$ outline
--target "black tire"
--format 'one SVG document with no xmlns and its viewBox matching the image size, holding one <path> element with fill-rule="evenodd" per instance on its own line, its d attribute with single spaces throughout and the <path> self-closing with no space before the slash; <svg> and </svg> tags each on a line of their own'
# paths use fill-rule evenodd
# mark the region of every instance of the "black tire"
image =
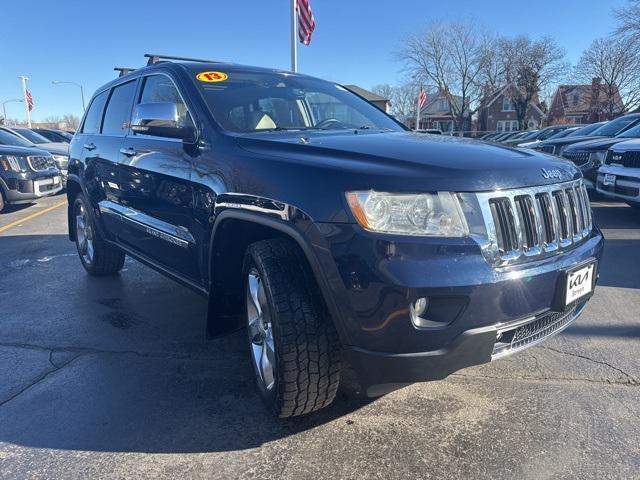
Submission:
<svg viewBox="0 0 640 480">
<path fill-rule="evenodd" d="M 0 212 L 2 212 L 3 211 L 5 206 L 4 195 L 2 191 L 2 189 L 0 189 Z"/>
<path fill-rule="evenodd" d="M 270 389 L 266 388 L 251 351 L 255 346 L 250 327 L 248 336 L 251 359 L 259 392 L 269 408 L 279 417 L 283 418 L 301 415 L 316 411 L 332 403 L 340 382 L 340 344 L 337 333 L 321 297 L 313 275 L 303 254 L 295 242 L 288 239 L 279 238 L 257 242 L 248 247 L 244 261 L 245 290 L 249 299 L 249 272 L 256 272 L 260 275 L 263 285 L 275 349 L 274 383 Z M 250 301 L 243 301 L 245 308 L 245 319 L 249 320 Z"/>
<path fill-rule="evenodd" d="M 93 276 L 106 276 L 115 274 L 120 271 L 123 267 L 125 259 L 125 255 L 123 251 L 109 244 L 102 239 L 98 231 L 94 226 L 94 222 L 92 213 L 88 203 L 81 192 L 75 198 L 73 206 L 73 216 L 71 220 L 75 231 L 75 242 L 82 265 L 89 274 Z M 87 232 L 86 237 L 91 240 L 92 248 L 92 253 L 88 256 L 87 244 L 83 244 L 81 236 L 78 228 L 79 216 L 82 210 L 84 211 L 84 217 L 86 224 Z"/>
</svg>

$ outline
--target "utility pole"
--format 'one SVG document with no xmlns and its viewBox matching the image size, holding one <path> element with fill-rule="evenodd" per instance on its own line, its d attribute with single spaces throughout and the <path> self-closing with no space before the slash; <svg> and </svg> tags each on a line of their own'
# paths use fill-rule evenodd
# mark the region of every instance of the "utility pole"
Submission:
<svg viewBox="0 0 640 480">
<path fill-rule="evenodd" d="M 54 85 L 63 84 L 70 84 L 76 86 L 80 89 L 82 104 L 83 111 L 87 110 L 86 109 L 85 104 L 85 99 L 84 95 L 83 86 L 80 84 L 75 82 L 69 81 L 59 81 L 56 80 L 52 81 L 53 86 Z"/>
<path fill-rule="evenodd" d="M 25 107 L 25 111 L 26 115 L 27 123 L 28 128 L 31 128 L 31 120 L 28 101 L 27 100 L 27 83 L 28 77 L 24 76 L 20 76 L 17 78 L 20 78 L 22 83 L 23 95 L 23 99 Z"/>
<path fill-rule="evenodd" d="M 3 102 L 2 101 L 3 113 L 4 117 L 3 115 L 4 124 L 7 125 L 8 125 L 8 123 L 6 111 L 6 104 L 8 103 L 17 102 L 21 102 L 24 100 L 18 99 L 11 99 Z"/>
<path fill-rule="evenodd" d="M 296 73 L 298 69 L 297 54 L 297 39 L 298 35 L 297 28 L 298 30 L 297 13 L 297 0 L 291 0 L 291 70 Z"/>
</svg>

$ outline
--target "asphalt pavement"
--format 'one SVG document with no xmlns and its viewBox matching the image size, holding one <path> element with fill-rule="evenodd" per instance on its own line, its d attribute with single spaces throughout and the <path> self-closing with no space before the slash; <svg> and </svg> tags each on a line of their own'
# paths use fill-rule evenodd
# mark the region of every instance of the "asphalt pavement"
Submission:
<svg viewBox="0 0 640 480">
<path fill-rule="evenodd" d="M 607 238 L 599 286 L 582 317 L 564 332 L 516 356 L 459 372 L 442 381 L 412 385 L 366 404 L 344 391 L 330 408 L 305 418 L 283 421 L 270 417 L 256 394 L 242 332 L 204 342 L 206 300 L 130 259 L 118 277 L 95 279 L 86 275 L 68 238 L 64 196 L 56 196 L 0 215 L 0 479 L 153 478 L 404 479 L 452 478 L 489 479 L 640 479 L 640 212 L 620 203 L 594 203 L 594 216 Z"/>
</svg>

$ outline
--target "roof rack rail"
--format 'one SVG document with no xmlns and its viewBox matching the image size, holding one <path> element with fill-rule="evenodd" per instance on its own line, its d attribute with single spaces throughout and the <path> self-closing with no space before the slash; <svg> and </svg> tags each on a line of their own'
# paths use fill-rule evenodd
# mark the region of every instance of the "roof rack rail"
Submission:
<svg viewBox="0 0 640 480">
<path fill-rule="evenodd" d="M 119 72 L 119 77 L 121 77 L 130 73 L 136 70 L 135 68 L 123 67 L 115 67 L 114 70 Z"/>
<path fill-rule="evenodd" d="M 157 63 L 163 60 L 169 60 L 188 61 L 206 63 L 220 63 L 219 61 L 213 60 L 200 59 L 185 57 L 173 56 L 154 54 L 145 54 L 144 56 L 149 59 L 146 65 L 152 65 Z"/>
</svg>

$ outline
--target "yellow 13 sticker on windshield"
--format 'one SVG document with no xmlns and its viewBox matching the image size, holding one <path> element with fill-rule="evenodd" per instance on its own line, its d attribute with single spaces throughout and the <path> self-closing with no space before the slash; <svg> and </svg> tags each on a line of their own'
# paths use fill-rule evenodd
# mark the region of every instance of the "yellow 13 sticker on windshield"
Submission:
<svg viewBox="0 0 640 480">
<path fill-rule="evenodd" d="M 228 79 L 228 75 L 225 73 L 217 71 L 207 71 L 196 74 L 196 78 L 203 82 L 220 82 L 224 81 Z"/>
</svg>

